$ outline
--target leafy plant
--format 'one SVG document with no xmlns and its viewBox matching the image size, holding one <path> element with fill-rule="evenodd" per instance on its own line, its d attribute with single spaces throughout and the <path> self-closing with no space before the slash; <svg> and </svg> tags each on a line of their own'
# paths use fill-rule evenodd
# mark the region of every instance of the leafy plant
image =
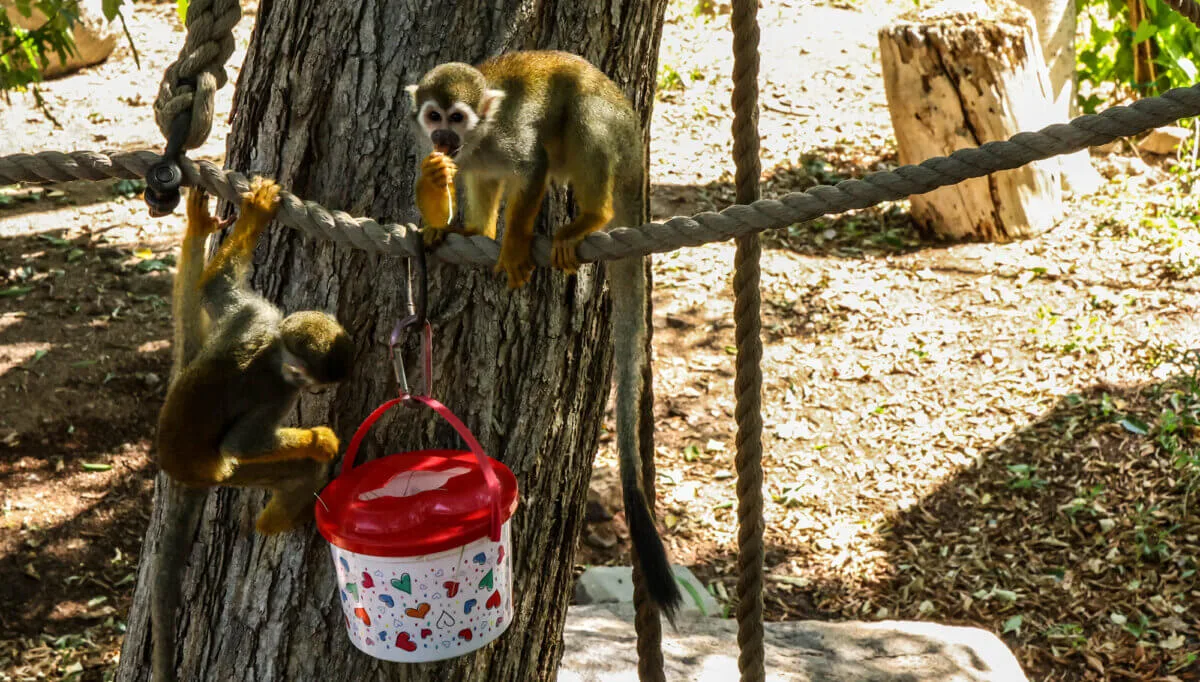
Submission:
<svg viewBox="0 0 1200 682">
<path fill-rule="evenodd" d="M 42 80 L 44 69 L 51 64 L 50 59 L 55 58 L 62 62 L 77 54 L 73 30 L 79 18 L 79 0 L 15 0 L 13 7 L 20 16 L 30 18 L 37 12 L 47 20 L 34 29 L 23 29 L 13 24 L 6 12 L 0 12 L 0 93 L 31 91 L 41 107 L 43 102 L 35 85 Z M 127 38 L 132 48 L 133 42 L 120 9 L 125 0 L 104 0 L 102 6 L 105 17 L 110 21 L 120 18 Z M 134 49 L 135 63 L 139 57 Z"/>
<path fill-rule="evenodd" d="M 1086 113 L 1094 113 L 1104 100 L 1096 91 L 1106 86 L 1121 84 L 1133 91 L 1143 94 L 1158 94 L 1170 88 L 1191 85 L 1197 81 L 1198 69 L 1190 55 L 1200 52 L 1200 29 L 1159 0 L 1144 0 L 1145 16 L 1136 26 L 1130 26 L 1129 0 L 1079 0 L 1078 8 L 1081 31 L 1076 43 L 1079 82 L 1093 85 L 1087 97 L 1080 93 L 1079 104 Z M 1150 40 L 1154 55 L 1154 64 L 1159 68 L 1152 82 L 1136 82 L 1134 47 Z"/>
</svg>

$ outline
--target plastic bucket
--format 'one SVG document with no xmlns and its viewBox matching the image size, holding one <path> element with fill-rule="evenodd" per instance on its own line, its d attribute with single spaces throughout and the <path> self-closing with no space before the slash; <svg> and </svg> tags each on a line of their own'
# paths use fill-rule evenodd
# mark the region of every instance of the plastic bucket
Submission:
<svg viewBox="0 0 1200 682">
<path fill-rule="evenodd" d="M 512 621 L 512 586 L 510 518 L 517 505 L 516 477 L 501 463 L 488 457 L 464 425 L 444 406 L 428 397 L 409 397 L 436 410 L 454 426 L 472 450 L 430 450 L 390 455 L 354 467 L 358 446 L 373 423 L 402 398 L 383 404 L 362 423 L 348 447 L 339 476 L 323 490 L 316 507 L 317 528 L 330 544 L 348 637 L 357 648 L 378 659 L 413 663 L 440 660 L 473 652 L 499 637 Z"/>
</svg>

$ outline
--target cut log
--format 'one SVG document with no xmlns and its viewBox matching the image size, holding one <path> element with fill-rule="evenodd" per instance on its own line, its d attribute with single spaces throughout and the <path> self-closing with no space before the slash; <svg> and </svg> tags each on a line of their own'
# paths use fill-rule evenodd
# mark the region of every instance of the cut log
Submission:
<svg viewBox="0 0 1200 682">
<path fill-rule="evenodd" d="M 976 0 L 952 2 L 905 15 L 880 30 L 879 38 L 884 81 L 901 163 L 909 164 L 989 142 L 1007 139 L 1018 132 L 1035 130 L 1062 120 L 1054 115 L 1049 78 L 1030 13 L 1009 0 Z M 1061 159 L 1054 158 L 963 182 L 910 198 L 914 219 L 923 230 L 942 239 L 1004 241 L 1037 235 L 1054 225 L 1063 215 Z"/>
</svg>

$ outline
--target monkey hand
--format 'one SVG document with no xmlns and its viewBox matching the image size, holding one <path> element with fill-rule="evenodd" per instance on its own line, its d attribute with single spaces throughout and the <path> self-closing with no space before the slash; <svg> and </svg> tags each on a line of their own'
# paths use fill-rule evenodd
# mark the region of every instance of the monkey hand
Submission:
<svg viewBox="0 0 1200 682">
<path fill-rule="evenodd" d="M 332 430 L 324 426 L 310 428 L 313 439 L 309 452 L 309 457 L 318 462 L 328 462 L 337 457 L 340 445 L 339 440 Z"/>
<path fill-rule="evenodd" d="M 577 272 L 580 263 L 576 254 L 576 248 L 584 237 L 570 237 L 562 238 L 555 236 L 552 243 L 551 262 L 552 266 L 562 270 L 568 274 L 573 274 Z"/>
<path fill-rule="evenodd" d="M 252 181 L 249 192 L 243 195 L 241 209 L 242 215 L 256 214 L 262 224 L 268 223 L 278 209 L 278 196 L 280 188 L 274 181 L 257 175 Z"/>
<path fill-rule="evenodd" d="M 511 245 L 507 241 L 502 244 L 501 252 L 493 271 L 498 273 L 503 272 L 507 275 L 508 289 L 513 290 L 521 287 L 529 282 L 534 267 L 527 244 L 522 248 L 506 248 Z"/>
<path fill-rule="evenodd" d="M 431 152 L 421 164 L 421 173 L 416 186 L 416 202 L 425 226 L 422 232 L 427 246 L 435 246 L 445 237 L 444 230 L 449 224 L 454 212 L 453 200 L 454 194 L 453 178 L 457 172 L 457 168 L 449 156 L 436 152 Z"/>
</svg>

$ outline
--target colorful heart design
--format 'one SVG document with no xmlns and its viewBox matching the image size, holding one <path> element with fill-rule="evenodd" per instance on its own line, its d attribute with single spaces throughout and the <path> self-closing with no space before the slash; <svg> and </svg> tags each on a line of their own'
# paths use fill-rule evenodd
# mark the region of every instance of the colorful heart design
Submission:
<svg viewBox="0 0 1200 682">
<path fill-rule="evenodd" d="M 473 633 L 471 629 L 467 628 L 462 630 L 458 633 L 458 637 L 466 641 L 471 641 L 473 637 Z"/>
<path fill-rule="evenodd" d="M 501 597 L 499 591 L 495 591 L 488 599 L 486 603 L 486 608 L 490 609 L 499 607 L 501 603 Z"/>
<path fill-rule="evenodd" d="M 504 561 L 505 551 L 503 546 L 498 547 L 497 562 L 498 564 Z"/>
<path fill-rule="evenodd" d="M 477 599 L 469 599 L 464 604 L 464 614 L 470 614 L 472 610 L 477 604 Z"/>
<path fill-rule="evenodd" d="M 442 611 L 436 623 L 439 628 L 444 630 L 452 627 L 456 622 L 453 616 L 447 611 Z"/>
<path fill-rule="evenodd" d="M 372 577 L 368 573 L 364 571 L 362 575 L 362 586 L 366 589 L 370 589 L 374 587 L 374 582 Z"/>
<path fill-rule="evenodd" d="M 415 651 L 417 647 L 416 643 L 411 641 L 410 636 L 407 632 L 402 632 L 397 636 L 395 644 L 397 648 L 399 648 L 409 652 Z"/>
<path fill-rule="evenodd" d="M 437 569 L 434 575 L 436 578 L 440 578 L 444 576 L 444 569 Z"/>
<path fill-rule="evenodd" d="M 384 594 L 380 594 L 379 598 L 387 607 L 391 608 L 395 606 L 394 598 L 390 595 Z"/>
<path fill-rule="evenodd" d="M 479 584 L 480 589 L 494 589 L 493 578 L 493 571 L 489 570 Z"/>
<path fill-rule="evenodd" d="M 356 584 L 352 583 L 346 583 L 346 591 L 352 594 L 356 600 L 358 598 L 358 589 Z"/>
<path fill-rule="evenodd" d="M 361 620 L 368 628 L 371 624 L 371 620 L 369 615 L 365 609 L 361 607 L 355 607 L 354 612 L 355 616 Z"/>
<path fill-rule="evenodd" d="M 422 628 L 420 634 L 421 639 L 425 639 L 429 638 L 432 634 L 432 630 L 428 628 Z"/>
<path fill-rule="evenodd" d="M 384 642 L 387 638 L 387 632 L 385 631 L 380 631 L 378 634 L 378 639 L 382 642 Z"/>
<path fill-rule="evenodd" d="M 370 637 L 367 637 L 364 643 L 368 646 L 373 646 L 374 644 L 374 639 L 373 641 Z"/>
<path fill-rule="evenodd" d="M 346 601 L 348 599 L 348 595 L 346 594 L 345 590 L 339 590 L 341 597 L 342 601 Z"/>
<path fill-rule="evenodd" d="M 472 560 L 474 563 L 482 565 L 486 562 L 486 555 L 484 552 L 480 552 L 473 557 Z"/>
<path fill-rule="evenodd" d="M 428 613 L 430 609 L 430 604 L 422 602 L 415 608 L 408 608 L 405 612 L 408 616 L 419 619 L 424 618 Z"/>
<path fill-rule="evenodd" d="M 411 595 L 411 579 L 409 574 L 405 573 L 399 580 L 395 579 L 391 580 L 391 585 L 396 589 Z"/>
<path fill-rule="evenodd" d="M 457 594 L 459 590 L 459 583 L 455 581 L 446 581 L 443 585 L 446 591 L 447 598 L 454 598 Z"/>
<path fill-rule="evenodd" d="M 340 563 L 344 571 L 349 572 L 350 568 L 347 560 L 343 557 L 339 557 Z"/>
</svg>

